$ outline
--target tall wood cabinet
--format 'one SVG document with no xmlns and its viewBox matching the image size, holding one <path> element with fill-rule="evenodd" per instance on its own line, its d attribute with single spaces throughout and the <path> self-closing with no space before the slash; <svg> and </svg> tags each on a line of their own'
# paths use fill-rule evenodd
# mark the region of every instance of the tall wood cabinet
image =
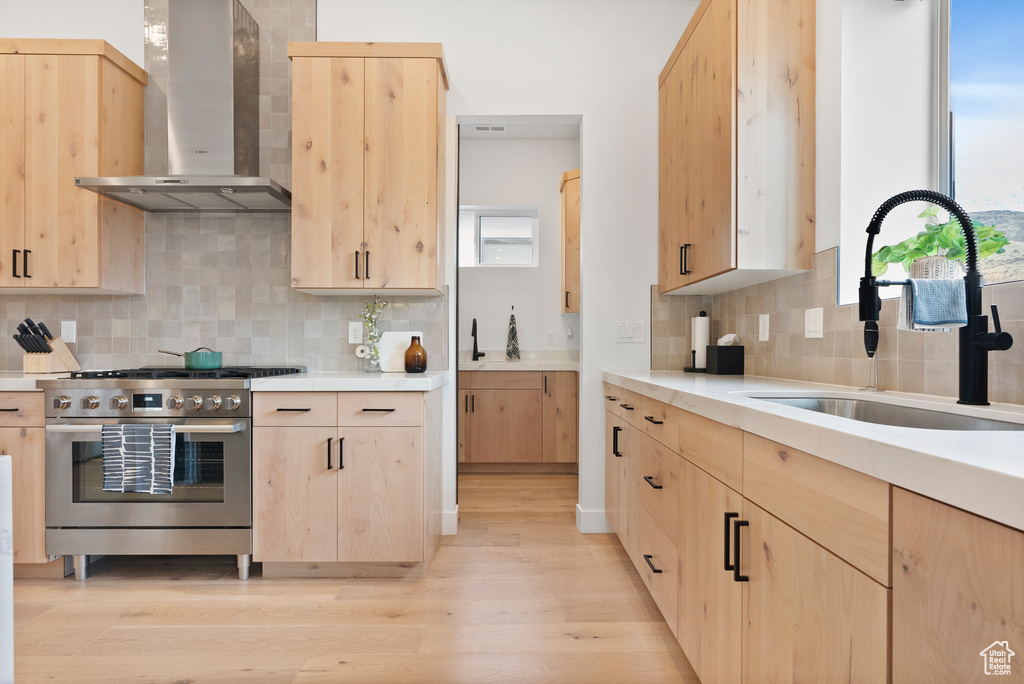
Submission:
<svg viewBox="0 0 1024 684">
<path fill-rule="evenodd" d="M 416 392 L 279 392 L 254 394 L 254 560 L 266 563 L 417 563 L 431 560 L 440 532 L 440 392 L 423 394 Z"/>
<path fill-rule="evenodd" d="M 292 42 L 287 49 L 292 62 L 292 287 L 315 294 L 364 289 L 436 292 L 443 288 L 444 260 L 445 99 L 448 86 L 441 44 Z"/>
<path fill-rule="evenodd" d="M 580 168 L 562 173 L 560 184 L 560 221 L 562 270 L 561 271 L 562 289 L 564 296 L 562 313 L 578 313 L 580 309 L 580 236 Z"/>
<path fill-rule="evenodd" d="M 0 392 L 0 455 L 12 456 L 13 490 L 12 508 L 14 517 L 13 551 L 15 563 L 45 563 L 51 559 L 45 554 L 45 478 L 44 441 L 44 409 L 42 392 Z"/>
<path fill-rule="evenodd" d="M 753 0 L 702 0 L 659 77 L 659 292 L 668 293 L 685 287 L 686 293 L 715 293 L 809 269 L 814 248 L 814 148 L 815 4 L 813 0 L 782 0 L 770 4 Z"/>
<path fill-rule="evenodd" d="M 60 291 L 139 294 L 144 292 L 144 212 L 75 186 L 75 176 L 130 176 L 144 173 L 144 90 L 148 82 L 148 74 L 102 40 L 0 39 L 0 189 L 0 242 L 4 248 L 0 258 L 0 289 L 15 288 L 22 292 Z"/>
</svg>

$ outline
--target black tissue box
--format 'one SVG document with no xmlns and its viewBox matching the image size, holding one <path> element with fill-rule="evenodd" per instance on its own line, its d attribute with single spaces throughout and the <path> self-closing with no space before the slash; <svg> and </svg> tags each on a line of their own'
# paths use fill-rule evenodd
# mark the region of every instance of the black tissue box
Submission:
<svg viewBox="0 0 1024 684">
<path fill-rule="evenodd" d="M 713 346 L 709 345 L 707 349 L 706 362 L 706 372 L 712 374 L 744 374 L 744 346 Z"/>
</svg>

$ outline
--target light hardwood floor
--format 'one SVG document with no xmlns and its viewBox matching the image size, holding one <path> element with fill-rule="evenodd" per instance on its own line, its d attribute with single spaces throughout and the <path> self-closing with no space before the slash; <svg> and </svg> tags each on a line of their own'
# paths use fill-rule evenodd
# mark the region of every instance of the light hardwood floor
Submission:
<svg viewBox="0 0 1024 684">
<path fill-rule="evenodd" d="M 427 578 L 407 580 L 384 579 L 294 580 L 260 578 L 257 565 L 250 581 L 238 582 L 233 557 L 106 558 L 93 566 L 90 580 L 15 580 L 16 682 L 39 682 L 258 682 L 530 682 L 569 683 L 683 682 L 697 684 L 697 678 L 614 535 L 580 535 L 575 527 L 576 475 L 464 475 L 460 477 L 460 522 L 458 535 L 445 538 Z"/>
</svg>

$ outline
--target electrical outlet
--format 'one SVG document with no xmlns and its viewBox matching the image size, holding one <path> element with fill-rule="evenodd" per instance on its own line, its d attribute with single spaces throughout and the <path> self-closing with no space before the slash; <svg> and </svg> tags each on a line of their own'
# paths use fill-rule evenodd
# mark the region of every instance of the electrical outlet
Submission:
<svg viewBox="0 0 1024 684">
<path fill-rule="evenodd" d="M 646 325 L 644 321 L 621 321 L 616 323 L 616 343 L 643 343 L 645 340 L 645 329 Z"/>
<path fill-rule="evenodd" d="M 61 339 L 66 343 L 76 343 L 77 335 L 77 321 L 61 321 L 60 334 Z"/>
<path fill-rule="evenodd" d="M 823 338 L 823 307 L 814 307 L 816 308 L 805 309 L 805 338 Z"/>
<path fill-rule="evenodd" d="M 769 314 L 761 314 L 759 317 L 759 332 L 758 341 L 769 341 Z"/>
<path fill-rule="evenodd" d="M 348 337 L 348 342 L 351 344 L 361 344 L 363 340 L 363 324 L 360 322 L 349 322 Z"/>
</svg>

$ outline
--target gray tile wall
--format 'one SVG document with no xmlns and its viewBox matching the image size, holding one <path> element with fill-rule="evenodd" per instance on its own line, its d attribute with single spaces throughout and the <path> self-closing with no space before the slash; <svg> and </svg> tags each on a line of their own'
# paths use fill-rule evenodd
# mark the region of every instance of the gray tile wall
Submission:
<svg viewBox="0 0 1024 684">
<path fill-rule="evenodd" d="M 863 347 L 863 325 L 858 319 L 857 305 L 836 306 L 837 248 L 814 254 L 812 271 L 712 296 L 662 296 L 652 287 L 652 370 L 679 370 L 689 361 L 689 319 L 703 308 L 712 316 L 712 340 L 729 333 L 738 333 L 745 348 L 745 370 L 747 374 L 856 386 L 869 385 L 871 366 Z M 896 330 L 898 299 L 883 300 L 878 351 L 879 386 L 884 389 L 949 396 L 958 394 L 958 335 L 954 333 L 921 333 Z M 985 312 L 993 302 L 998 306 L 1003 329 L 1014 335 L 1015 343 L 1011 350 L 989 354 L 990 401 L 1024 404 L 1024 281 L 985 287 L 983 294 Z M 820 339 L 804 338 L 804 309 L 822 306 L 824 315 L 824 336 Z M 758 318 L 761 313 L 770 314 L 770 333 L 768 342 L 757 342 Z"/>
<path fill-rule="evenodd" d="M 44 321 L 56 332 L 60 320 L 78 321 L 78 343 L 70 346 L 84 368 L 117 368 L 144 365 L 180 365 L 180 359 L 156 353 L 159 348 L 183 351 L 205 346 L 224 352 L 225 365 L 306 365 L 310 370 L 343 371 L 363 368 L 347 341 L 347 321 L 357 321 L 367 295 L 319 297 L 290 290 L 290 223 L 287 214 L 148 214 L 146 224 L 146 294 L 142 296 L 0 295 L 0 370 L 21 370 L 23 352 L 10 337 L 25 316 Z M 287 57 L 288 40 L 315 40 L 315 0 L 242 0 L 259 25 L 261 46 L 260 119 L 261 172 L 290 187 L 290 62 Z M 146 172 L 157 176 L 167 172 L 166 80 L 166 28 L 168 0 L 146 0 L 146 67 L 151 79 L 146 96 Z M 388 297 L 391 303 L 382 316 L 380 330 L 422 330 L 430 370 L 447 369 L 447 298 Z"/>
</svg>

